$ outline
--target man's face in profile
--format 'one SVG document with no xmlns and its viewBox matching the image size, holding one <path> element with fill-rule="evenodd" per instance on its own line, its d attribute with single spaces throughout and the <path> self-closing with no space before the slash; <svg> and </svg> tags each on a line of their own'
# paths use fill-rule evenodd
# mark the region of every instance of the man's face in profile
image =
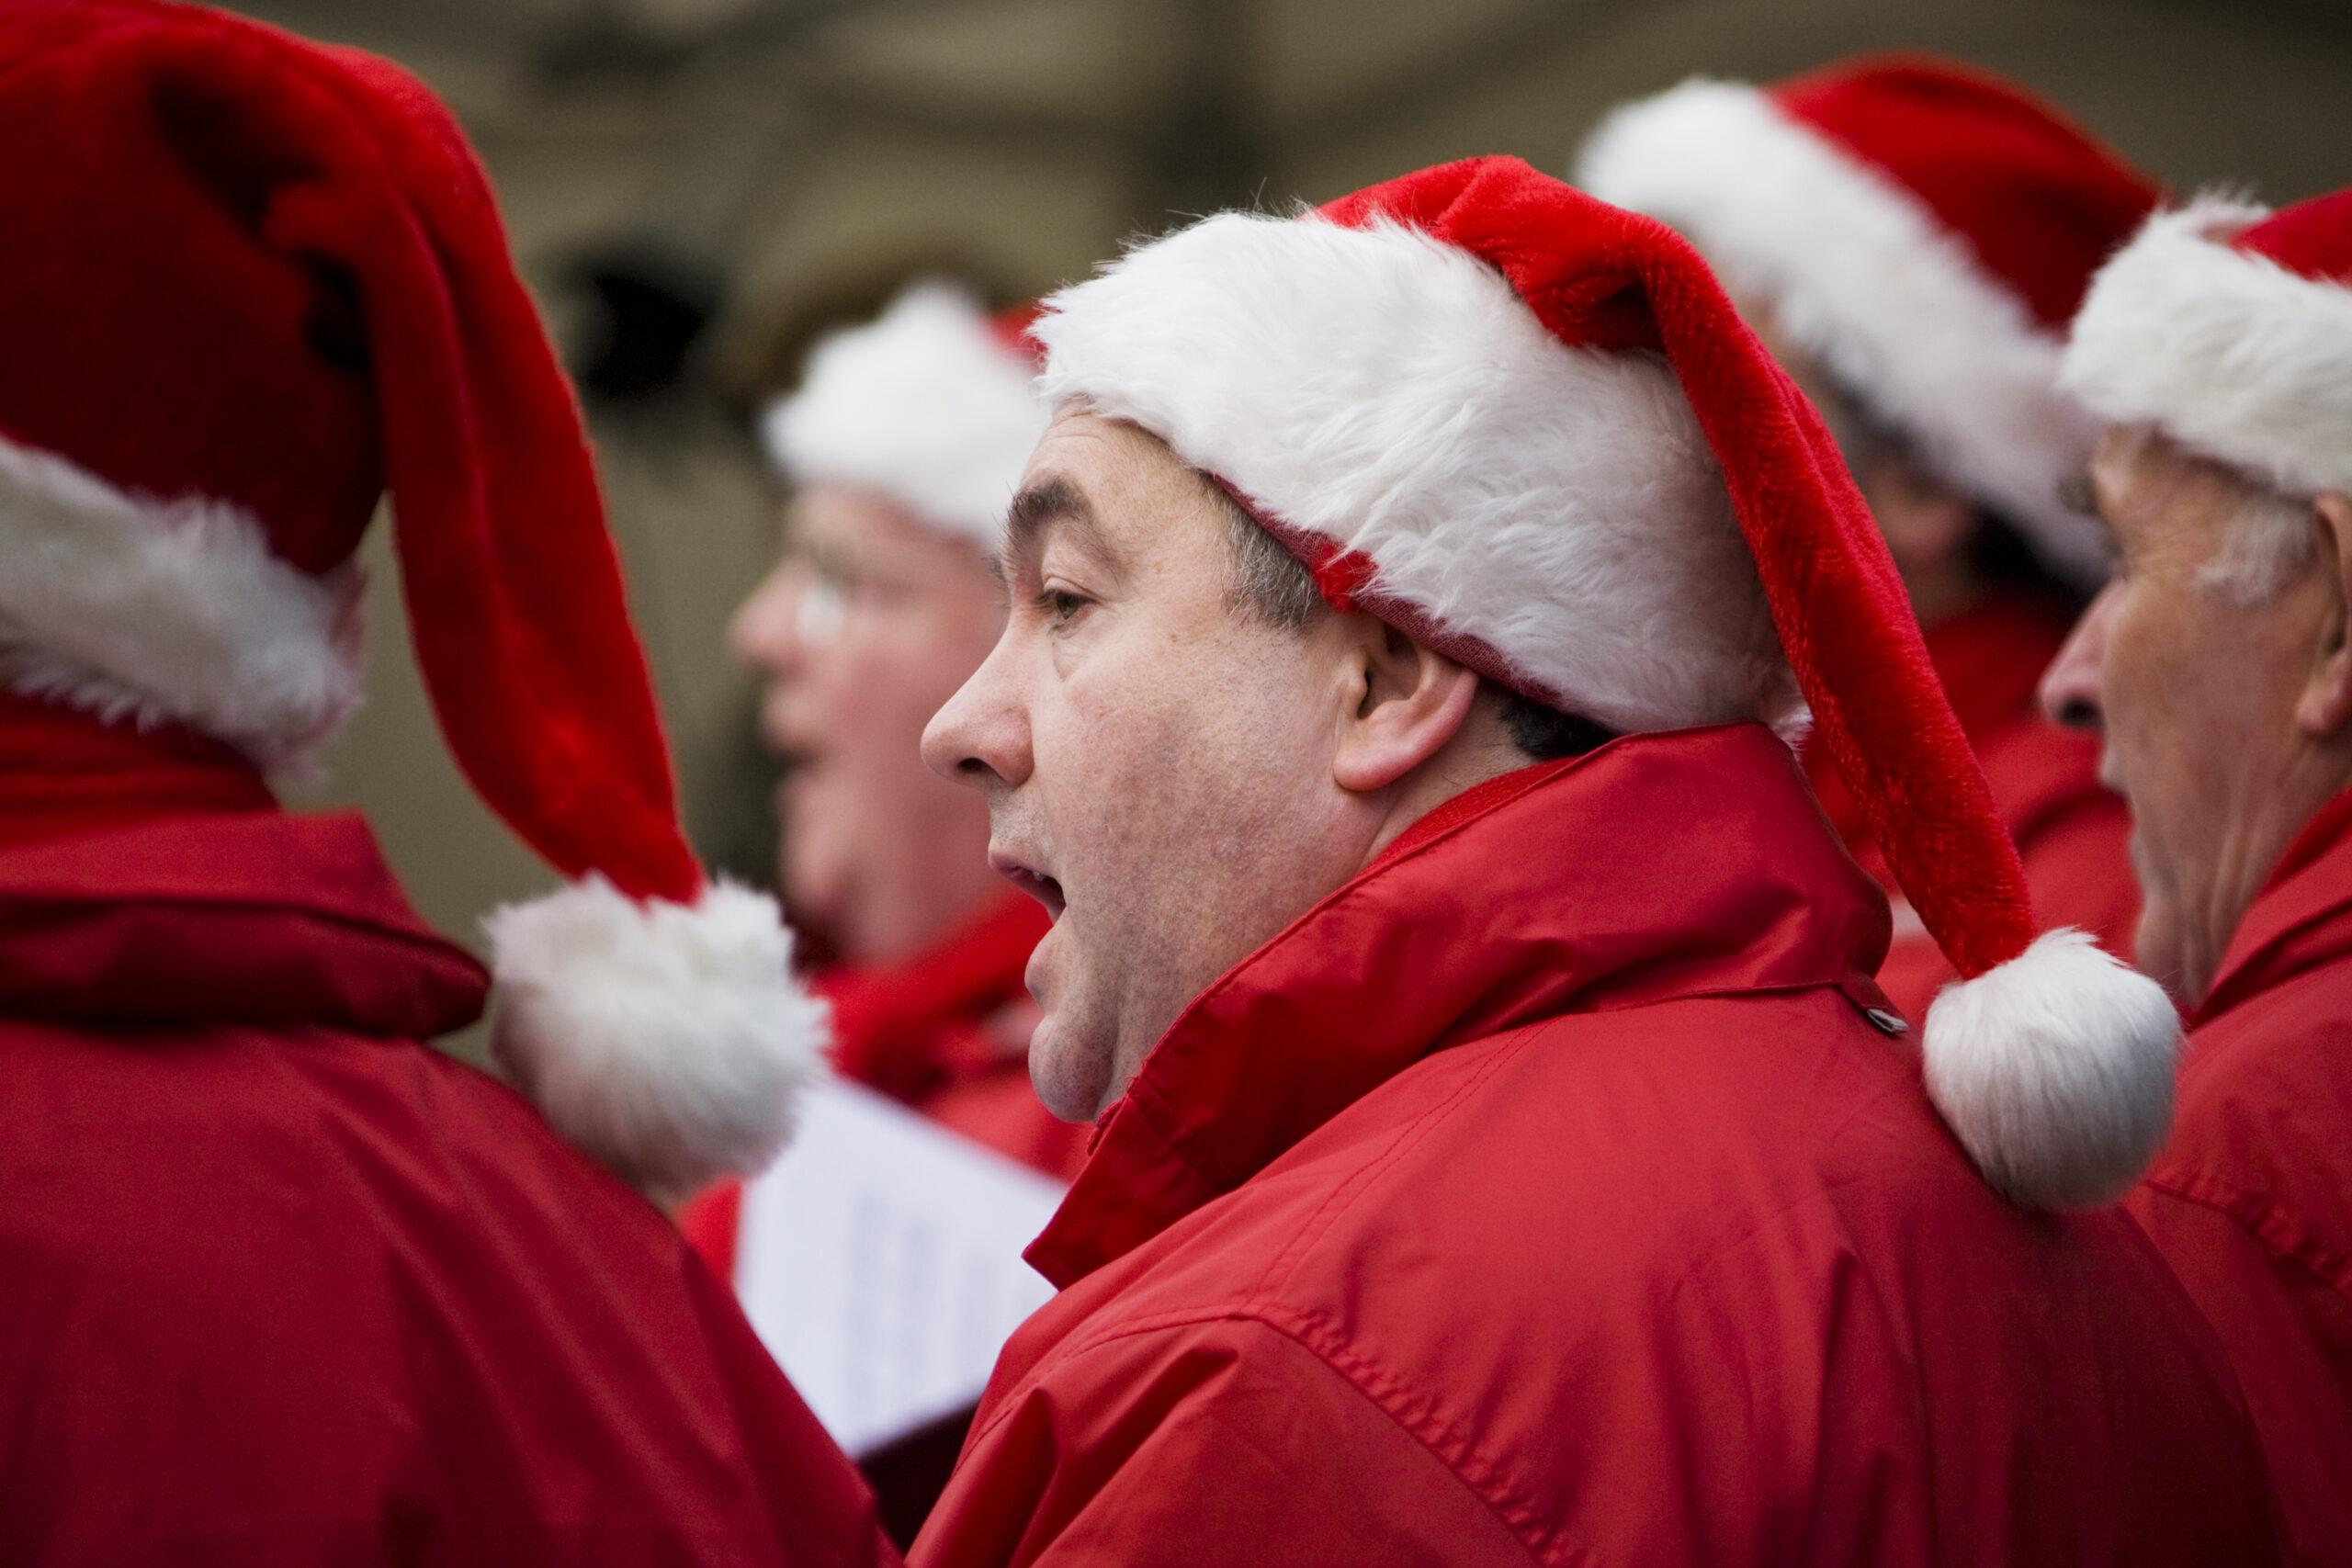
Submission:
<svg viewBox="0 0 2352 1568">
<path fill-rule="evenodd" d="M 918 747 L 925 721 L 982 660 L 1002 626 L 1002 603 L 979 548 L 918 522 L 881 497 L 855 487 L 820 481 L 795 499 L 785 558 L 736 615 L 729 634 L 738 655 L 763 675 L 761 737 L 790 767 L 776 797 L 784 831 L 783 885 L 795 909 L 820 924 L 853 961 L 889 961 L 920 947 L 995 890 L 984 866 L 985 827 L 969 794 L 944 784 L 923 766 Z"/>
<path fill-rule="evenodd" d="M 1031 1046 L 1032 1074 L 1044 1102 L 1067 1120 L 1091 1120 L 1118 1097 L 1150 1048 L 1197 993 L 1361 865 L 1369 834 L 1363 806 L 1333 782 L 1334 716 L 1349 678 L 1332 626 L 1283 631 L 1234 607 L 1228 510 L 1206 481 L 1154 438 L 1129 425 L 1072 412 L 1057 418 L 1029 463 L 1002 563 L 1011 616 L 993 653 L 930 724 L 923 752 L 935 770 L 981 788 L 989 802 L 991 863 L 1046 907 L 1056 923 L 1031 960 L 1027 983 L 1046 1014 Z"/>
</svg>

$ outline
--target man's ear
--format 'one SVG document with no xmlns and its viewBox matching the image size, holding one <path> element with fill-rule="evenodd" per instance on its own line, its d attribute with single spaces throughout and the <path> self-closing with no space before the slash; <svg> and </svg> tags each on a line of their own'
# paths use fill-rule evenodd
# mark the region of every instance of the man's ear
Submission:
<svg viewBox="0 0 2352 1568">
<path fill-rule="evenodd" d="M 2312 670 L 2294 711 L 2298 726 L 2313 738 L 2335 737 L 2352 723 L 2352 498 L 2334 491 L 2321 493 L 2313 500 L 2312 519 L 2322 580 L 2327 594 Z"/>
<path fill-rule="evenodd" d="M 1462 728 L 1480 685 L 1478 675 L 1371 616 L 1351 611 L 1347 629 L 1352 710 L 1341 713 L 1333 764 L 1334 781 L 1343 789 L 1363 795 L 1394 784 L 1442 750 Z"/>
</svg>

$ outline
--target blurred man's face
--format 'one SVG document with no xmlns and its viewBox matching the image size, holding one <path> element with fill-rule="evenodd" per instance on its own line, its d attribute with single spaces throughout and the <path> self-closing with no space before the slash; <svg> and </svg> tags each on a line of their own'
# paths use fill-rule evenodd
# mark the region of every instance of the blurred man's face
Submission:
<svg viewBox="0 0 2352 1568">
<path fill-rule="evenodd" d="M 2297 716 L 2327 597 L 2324 572 L 2308 570 L 2272 597 L 2253 604 L 2211 581 L 2211 571 L 2245 505 L 2246 489 L 2225 471 L 2142 431 L 2112 430 L 2101 443 L 2090 470 L 2098 507 L 2117 546 L 2118 571 L 2084 615 L 2043 681 L 2043 706 L 2056 719 L 2103 728 L 2102 781 L 2128 797 L 2133 816 L 2132 856 L 2144 897 L 2134 957 L 2139 966 L 2191 1004 L 2204 996 L 2241 919 L 2295 831 L 2335 785 L 2303 777 L 2314 758 Z"/>
<path fill-rule="evenodd" d="M 1092 1119 L 1119 1095 L 1151 1047 L 1198 992 L 1361 867 L 1381 826 L 1382 805 L 1342 790 L 1332 774 L 1341 714 L 1355 712 L 1337 615 L 1300 632 L 1279 629 L 1232 608 L 1227 514 L 1203 478 L 1138 429 L 1081 413 L 1059 417 L 1030 460 L 1004 559 L 1012 617 L 992 654 L 933 721 L 923 749 L 934 769 L 979 787 L 990 808 L 990 859 L 1052 913 L 1056 924 L 1032 957 L 1027 981 L 1045 1015 L 1030 1048 L 1033 1078 L 1045 1103 L 1066 1120 Z"/>
<path fill-rule="evenodd" d="M 922 525 L 876 494 L 844 485 L 814 483 L 794 502 L 786 557 L 734 616 L 730 637 L 738 654 L 765 677 L 760 728 L 764 741 L 790 764 L 777 798 L 784 833 L 783 883 L 789 901 L 837 940 L 846 958 L 865 963 L 902 957 L 937 939 L 1000 887 L 986 863 L 987 821 L 980 801 L 926 769 L 919 750 L 924 722 L 983 660 L 1003 622 L 1003 598 L 978 547 Z"/>
</svg>

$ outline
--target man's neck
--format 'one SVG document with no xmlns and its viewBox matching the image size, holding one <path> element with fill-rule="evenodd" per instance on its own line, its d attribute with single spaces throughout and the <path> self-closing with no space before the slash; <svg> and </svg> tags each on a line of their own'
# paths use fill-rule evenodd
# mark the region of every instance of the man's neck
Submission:
<svg viewBox="0 0 2352 1568">
<path fill-rule="evenodd" d="M 1484 783 L 1531 765 L 1534 760 L 1513 742 L 1500 716 L 1499 705 L 1482 695 L 1451 741 L 1396 785 L 1393 801 L 1363 861 L 1367 867 L 1415 824 L 1449 801 Z"/>
</svg>

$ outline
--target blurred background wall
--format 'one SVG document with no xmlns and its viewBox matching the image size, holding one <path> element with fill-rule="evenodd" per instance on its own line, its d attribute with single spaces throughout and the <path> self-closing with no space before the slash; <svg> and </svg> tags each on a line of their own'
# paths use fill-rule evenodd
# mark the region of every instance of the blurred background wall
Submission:
<svg viewBox="0 0 2352 1568">
<path fill-rule="evenodd" d="M 490 167 L 521 261 L 582 385 L 633 597 L 677 754 L 690 830 L 713 863 L 754 879 L 770 874 L 769 772 L 750 737 L 752 686 L 727 658 L 724 622 L 773 553 L 777 499 L 750 432 L 758 404 L 790 378 L 812 332 L 872 310 L 910 271 L 956 270 L 1006 302 L 1080 276 L 1126 239 L 1224 206 L 1319 200 L 1433 161 L 1504 151 L 1556 172 L 1603 110 L 1697 72 L 1765 81 L 1862 48 L 1922 47 L 1977 61 L 2044 91 L 2180 190 L 2225 182 L 2279 203 L 2352 181 L 2352 0 L 254 0 L 234 7 L 310 36 L 379 51 L 410 67 L 451 103 Z M 369 705 L 337 749 L 330 784 L 296 795 L 297 804 L 364 806 L 427 918 L 470 941 L 481 911 L 553 880 L 479 807 L 445 758 L 408 657 L 395 578 L 380 528 L 371 542 L 375 650 Z"/>
</svg>

